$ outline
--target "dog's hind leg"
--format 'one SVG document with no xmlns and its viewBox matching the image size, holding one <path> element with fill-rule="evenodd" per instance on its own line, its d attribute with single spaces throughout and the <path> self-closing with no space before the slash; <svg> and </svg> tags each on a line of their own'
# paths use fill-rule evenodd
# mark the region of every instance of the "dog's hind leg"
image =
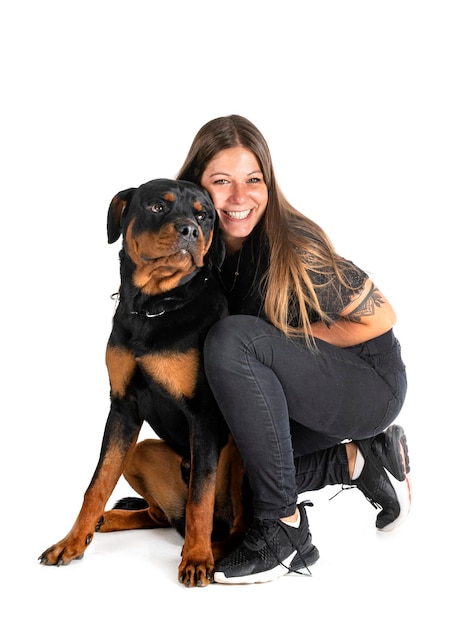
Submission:
<svg viewBox="0 0 473 626">
<path fill-rule="evenodd" d="M 218 538 L 212 542 L 212 550 L 216 561 L 224 557 L 241 543 L 251 520 L 252 509 L 244 490 L 244 471 L 242 459 L 233 439 L 230 435 L 228 442 L 222 450 L 219 461 L 217 476 L 216 505 L 216 517 L 228 520 L 228 529 L 225 537 Z"/>
<path fill-rule="evenodd" d="M 153 528 L 168 527 L 171 525 L 163 512 L 155 507 L 149 507 L 147 501 L 140 499 L 141 509 L 134 506 L 129 506 L 126 498 L 116 503 L 113 509 L 105 511 L 96 528 L 96 532 L 112 532 L 125 530 L 148 529 Z M 135 500 L 131 497 L 130 500 Z"/>
<path fill-rule="evenodd" d="M 147 439 L 137 444 L 125 468 L 124 475 L 130 485 L 144 500 L 136 498 L 125 498 L 117 503 L 114 508 L 105 512 L 97 530 L 101 532 L 109 532 L 123 530 L 154 528 L 174 526 L 182 535 L 184 531 L 185 508 L 188 495 L 188 489 L 182 474 L 182 457 L 175 452 L 162 440 Z"/>
</svg>

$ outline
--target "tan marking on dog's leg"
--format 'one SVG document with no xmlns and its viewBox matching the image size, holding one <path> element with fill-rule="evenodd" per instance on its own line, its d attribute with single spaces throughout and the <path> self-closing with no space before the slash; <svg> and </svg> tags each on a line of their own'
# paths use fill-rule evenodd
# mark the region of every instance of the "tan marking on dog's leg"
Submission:
<svg viewBox="0 0 473 626">
<path fill-rule="evenodd" d="M 186 587 L 207 586 L 213 578 L 214 566 L 214 559 L 211 546 L 211 535 L 213 528 L 213 519 L 215 500 L 215 484 L 216 476 L 208 477 L 205 490 L 202 492 L 198 502 L 189 501 L 186 508 L 186 518 L 185 539 L 182 551 L 182 559 L 178 569 L 178 578 Z"/>
<path fill-rule="evenodd" d="M 106 453 L 84 496 L 83 504 L 79 514 L 71 530 L 63 539 L 46 550 L 40 557 L 41 563 L 48 565 L 64 565 L 75 559 L 80 558 L 92 540 L 97 526 L 101 519 L 106 504 L 122 472 L 127 455 L 118 444 L 113 444 Z"/>
<path fill-rule="evenodd" d="M 122 397 L 125 395 L 127 387 L 131 379 L 136 368 L 136 362 L 133 354 L 124 348 L 108 345 L 106 351 L 106 361 L 112 394 Z"/>
<path fill-rule="evenodd" d="M 221 559 L 240 544 L 247 530 L 249 523 L 248 514 L 244 507 L 243 490 L 244 470 L 241 456 L 231 435 L 229 435 L 229 440 L 222 450 L 219 460 L 217 472 L 216 503 L 226 511 L 229 499 L 232 516 L 232 524 L 227 538 L 220 541 L 213 541 L 212 546 L 213 553 L 216 561 Z"/>
</svg>

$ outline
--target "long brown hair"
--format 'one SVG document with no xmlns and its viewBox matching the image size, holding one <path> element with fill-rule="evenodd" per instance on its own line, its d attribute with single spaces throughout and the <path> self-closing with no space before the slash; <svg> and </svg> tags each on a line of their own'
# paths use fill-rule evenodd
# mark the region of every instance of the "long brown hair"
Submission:
<svg viewBox="0 0 473 626">
<path fill-rule="evenodd" d="M 315 310 L 323 321 L 330 323 L 334 321 L 322 310 L 316 290 L 336 278 L 343 286 L 350 288 L 344 278 L 344 271 L 351 265 L 337 254 L 329 238 L 319 226 L 292 206 L 282 193 L 276 180 L 270 151 L 265 139 L 257 127 L 244 117 L 237 115 L 231 115 L 211 120 L 200 129 L 195 137 L 185 161 L 176 178 L 201 184 L 202 175 L 210 160 L 223 150 L 240 146 L 252 151 L 259 163 L 268 191 L 268 204 L 262 220 L 262 225 L 269 244 L 270 262 L 265 280 L 265 313 L 269 321 L 289 336 L 305 336 L 309 343 L 313 342 L 310 325 L 310 309 Z M 295 326 L 288 321 L 297 319 Z M 315 286 L 313 278 L 316 273 L 317 277 Z"/>
</svg>

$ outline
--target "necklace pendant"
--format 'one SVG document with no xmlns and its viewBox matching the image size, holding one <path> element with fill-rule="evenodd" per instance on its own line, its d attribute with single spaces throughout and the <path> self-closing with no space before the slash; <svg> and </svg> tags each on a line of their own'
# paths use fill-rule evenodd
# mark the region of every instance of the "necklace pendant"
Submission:
<svg viewBox="0 0 473 626">
<path fill-rule="evenodd" d="M 221 275 L 221 272 L 219 272 L 220 284 L 221 282 L 222 286 L 227 293 L 231 293 L 234 289 L 236 285 L 238 277 L 240 274 L 239 270 L 240 268 L 241 259 L 242 253 L 243 248 L 241 248 L 238 254 L 236 268 L 233 274 L 233 279 L 232 283 L 230 287 L 227 287 L 224 282 Z"/>
</svg>

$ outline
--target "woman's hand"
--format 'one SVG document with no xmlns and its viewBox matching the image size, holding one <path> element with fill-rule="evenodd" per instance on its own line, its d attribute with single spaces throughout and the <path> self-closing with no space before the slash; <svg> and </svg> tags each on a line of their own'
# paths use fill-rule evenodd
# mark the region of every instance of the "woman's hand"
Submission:
<svg viewBox="0 0 473 626">
<path fill-rule="evenodd" d="M 357 294 L 350 303 L 340 314 L 340 318 L 329 327 L 323 322 L 316 322 L 311 325 L 313 336 L 338 347 L 349 347 L 377 337 L 390 330 L 396 322 L 396 314 L 388 301 L 369 278 L 365 283 L 362 291 Z"/>
</svg>

